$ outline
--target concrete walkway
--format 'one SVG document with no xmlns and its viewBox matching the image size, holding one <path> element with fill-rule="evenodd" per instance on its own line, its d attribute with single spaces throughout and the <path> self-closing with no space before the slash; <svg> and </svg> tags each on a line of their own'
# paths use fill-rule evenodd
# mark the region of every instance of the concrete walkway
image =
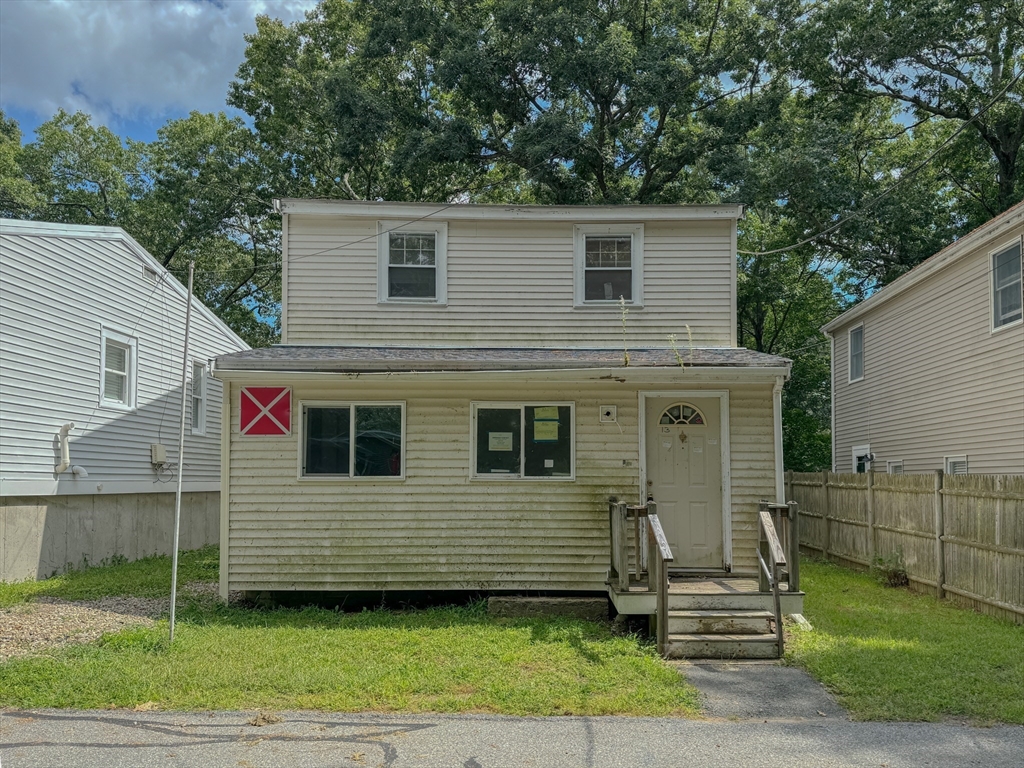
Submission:
<svg viewBox="0 0 1024 768">
<path fill-rule="evenodd" d="M 855 723 L 840 719 L 753 721 L 697 721 L 645 718 L 517 718 L 472 715 L 442 716 L 327 715 L 315 713 L 281 713 L 282 721 L 260 726 L 249 724 L 255 713 L 155 713 L 64 711 L 0 712 L 0 764 L 5 768 L 152 768 L 156 766 L 202 766 L 208 768 L 343 768 L 385 766 L 392 768 L 523 768 L 531 766 L 558 768 L 642 768 L 775 766 L 854 767 L 985 766 L 989 768 L 1020 768 L 1024 751 L 1024 727 L 973 728 L 958 725 Z"/>
</svg>

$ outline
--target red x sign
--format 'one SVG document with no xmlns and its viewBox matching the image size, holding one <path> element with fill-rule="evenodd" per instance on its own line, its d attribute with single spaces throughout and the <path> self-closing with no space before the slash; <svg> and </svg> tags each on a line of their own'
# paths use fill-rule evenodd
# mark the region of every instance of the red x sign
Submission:
<svg viewBox="0 0 1024 768">
<path fill-rule="evenodd" d="M 291 389 L 287 387 L 243 387 L 241 391 L 240 414 L 240 431 L 242 435 L 271 435 L 282 436 L 290 435 L 291 399 Z"/>
</svg>

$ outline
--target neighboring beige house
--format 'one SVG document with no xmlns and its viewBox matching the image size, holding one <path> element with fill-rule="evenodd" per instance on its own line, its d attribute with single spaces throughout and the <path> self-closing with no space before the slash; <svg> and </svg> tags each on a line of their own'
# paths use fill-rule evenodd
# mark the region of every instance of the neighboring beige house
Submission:
<svg viewBox="0 0 1024 768">
<path fill-rule="evenodd" d="M 782 501 L 780 394 L 790 361 L 736 348 L 736 227 L 740 206 L 565 207 L 449 205 L 287 200 L 279 203 L 283 219 L 283 344 L 219 357 L 214 370 L 231 402 L 224 432 L 221 591 L 243 590 L 595 592 L 629 602 L 609 586 L 609 500 L 656 501 L 677 566 L 708 574 L 757 576 L 758 500 Z"/>
<path fill-rule="evenodd" d="M 1024 233 L 1024 204 L 1019 204 L 955 242 L 822 328 L 832 341 L 833 470 L 840 472 L 864 472 L 917 473 L 940 470 L 950 473 L 1024 473 L 1024 318 L 1022 314 L 1022 237 Z"/>
<path fill-rule="evenodd" d="M 0 580 L 42 578 L 62 570 L 115 557 L 133 558 L 171 551 L 176 482 L 181 463 L 177 454 L 187 289 L 121 228 L 48 223 L 0 219 Z M 183 550 L 217 542 L 220 480 L 221 383 L 208 376 L 211 358 L 249 347 L 198 300 L 193 305 L 189 350 L 181 542 Z"/>
</svg>

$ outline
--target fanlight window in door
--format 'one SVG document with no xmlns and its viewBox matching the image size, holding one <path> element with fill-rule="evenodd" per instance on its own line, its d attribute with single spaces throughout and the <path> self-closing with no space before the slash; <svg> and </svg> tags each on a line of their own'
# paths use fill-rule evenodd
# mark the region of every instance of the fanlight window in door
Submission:
<svg viewBox="0 0 1024 768">
<path fill-rule="evenodd" d="M 659 423 L 671 425 L 677 424 L 698 425 L 703 425 L 706 423 L 703 416 L 700 411 L 691 406 L 683 404 L 675 404 L 664 411 L 660 418 Z"/>
</svg>

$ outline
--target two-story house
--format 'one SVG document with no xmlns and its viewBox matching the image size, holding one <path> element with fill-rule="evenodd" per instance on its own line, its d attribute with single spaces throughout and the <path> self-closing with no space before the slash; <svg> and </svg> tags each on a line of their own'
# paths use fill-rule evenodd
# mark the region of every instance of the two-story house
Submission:
<svg viewBox="0 0 1024 768">
<path fill-rule="evenodd" d="M 736 225 L 741 206 L 486 206 L 307 200 L 280 201 L 283 224 L 283 324 L 281 345 L 219 357 L 215 372 L 229 394 L 231 417 L 224 422 L 221 594 L 231 590 L 610 592 L 620 610 L 632 613 L 627 595 L 609 587 L 609 499 L 641 504 L 653 497 L 673 555 L 672 567 L 694 573 L 757 577 L 758 500 L 782 501 L 780 394 L 790 361 L 736 347 Z"/>
<path fill-rule="evenodd" d="M 115 557 L 133 558 L 172 551 L 177 474 L 183 473 L 181 548 L 188 549 L 218 542 L 219 529 L 221 383 L 209 376 L 211 358 L 249 347 L 200 301 L 194 301 L 187 359 L 185 457 L 178 457 L 187 291 L 162 265 L 120 228 L 8 220 L 0 220 L 0 580 L 43 578 L 63 569 Z"/>
<path fill-rule="evenodd" d="M 884 471 L 891 473 L 917 473 L 941 470 L 949 474 L 1024 474 L 1024 290 L 1022 286 L 1022 248 L 1024 244 L 1024 202 L 1012 208 L 969 233 L 823 327 L 832 342 L 833 470 L 840 472 Z"/>
</svg>

